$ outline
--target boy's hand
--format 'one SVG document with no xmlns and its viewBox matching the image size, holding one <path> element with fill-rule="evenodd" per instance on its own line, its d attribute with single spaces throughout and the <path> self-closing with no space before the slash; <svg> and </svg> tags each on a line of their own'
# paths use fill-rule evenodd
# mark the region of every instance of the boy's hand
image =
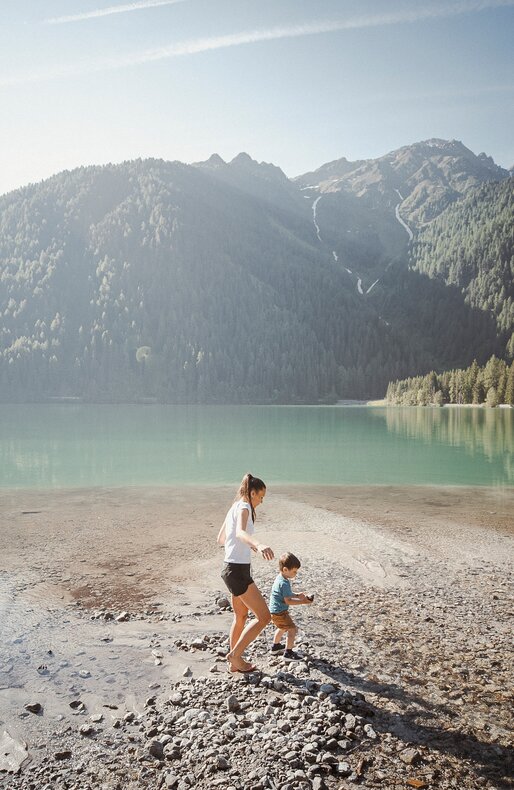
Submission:
<svg viewBox="0 0 514 790">
<path fill-rule="evenodd" d="M 300 593 L 298 597 L 301 599 L 304 604 L 311 604 L 313 601 L 313 597 L 309 596 L 304 593 Z"/>
</svg>

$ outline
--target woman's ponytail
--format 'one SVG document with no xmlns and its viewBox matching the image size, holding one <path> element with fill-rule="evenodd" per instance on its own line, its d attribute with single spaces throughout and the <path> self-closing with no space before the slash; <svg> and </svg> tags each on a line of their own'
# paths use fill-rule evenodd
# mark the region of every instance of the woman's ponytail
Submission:
<svg viewBox="0 0 514 790">
<path fill-rule="evenodd" d="M 265 484 L 261 479 L 254 477 L 251 473 L 247 472 L 243 478 L 239 487 L 237 498 L 242 499 L 251 505 L 252 519 L 255 523 L 256 517 L 255 510 L 251 502 L 251 491 L 260 491 L 266 488 Z"/>
</svg>

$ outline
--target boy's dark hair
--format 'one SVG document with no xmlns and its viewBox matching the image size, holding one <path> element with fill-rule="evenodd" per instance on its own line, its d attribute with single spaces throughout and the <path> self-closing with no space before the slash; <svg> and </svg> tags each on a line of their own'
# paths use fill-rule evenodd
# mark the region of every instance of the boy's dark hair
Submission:
<svg viewBox="0 0 514 790">
<path fill-rule="evenodd" d="M 287 568 L 288 570 L 299 569 L 301 566 L 301 562 L 292 552 L 287 552 L 280 556 L 279 561 L 279 569 Z"/>
</svg>

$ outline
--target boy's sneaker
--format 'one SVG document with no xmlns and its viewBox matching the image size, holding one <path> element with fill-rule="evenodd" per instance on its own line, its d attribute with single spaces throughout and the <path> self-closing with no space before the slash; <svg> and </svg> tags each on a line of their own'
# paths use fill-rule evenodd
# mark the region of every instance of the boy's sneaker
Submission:
<svg viewBox="0 0 514 790">
<path fill-rule="evenodd" d="M 273 644 L 270 651 L 272 654 L 276 654 L 281 652 L 284 651 L 284 645 L 280 643 L 276 644 Z"/>
<path fill-rule="evenodd" d="M 292 650 L 288 649 L 287 648 L 284 652 L 283 656 L 285 660 L 300 660 L 301 658 L 299 655 Z"/>
</svg>

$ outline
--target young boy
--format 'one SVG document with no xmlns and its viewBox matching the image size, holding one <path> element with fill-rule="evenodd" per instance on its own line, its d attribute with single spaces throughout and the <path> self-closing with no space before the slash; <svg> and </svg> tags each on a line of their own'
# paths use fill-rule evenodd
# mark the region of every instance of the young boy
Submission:
<svg viewBox="0 0 514 790">
<path fill-rule="evenodd" d="M 281 642 L 282 636 L 287 631 L 286 646 L 284 653 L 284 659 L 290 660 L 300 658 L 293 651 L 294 641 L 298 630 L 288 611 L 290 605 L 312 604 L 314 596 L 310 597 L 303 593 L 293 594 L 290 581 L 295 578 L 301 565 L 300 561 L 293 553 L 287 552 L 279 558 L 279 571 L 272 588 L 269 607 L 272 621 L 276 628 L 273 645 L 271 649 L 272 654 L 276 654 L 284 648 Z"/>
</svg>

